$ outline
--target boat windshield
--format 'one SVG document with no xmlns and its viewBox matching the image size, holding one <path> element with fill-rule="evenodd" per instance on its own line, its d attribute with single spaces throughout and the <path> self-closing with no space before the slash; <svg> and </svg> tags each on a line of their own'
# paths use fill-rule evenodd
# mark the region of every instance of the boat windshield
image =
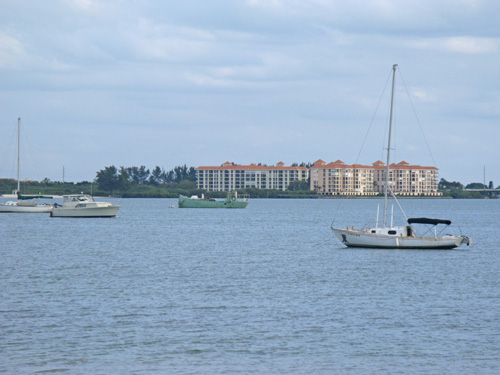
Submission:
<svg viewBox="0 0 500 375">
<path fill-rule="evenodd" d="M 93 201 L 92 197 L 91 197 L 87 195 L 70 195 L 66 196 L 63 196 L 63 203 L 71 203 L 76 202 L 74 203 L 81 202 L 91 202 Z"/>
</svg>

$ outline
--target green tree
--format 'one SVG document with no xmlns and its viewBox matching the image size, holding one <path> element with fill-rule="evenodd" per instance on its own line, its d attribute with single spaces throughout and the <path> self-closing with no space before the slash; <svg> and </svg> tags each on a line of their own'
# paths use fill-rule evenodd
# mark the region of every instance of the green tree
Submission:
<svg viewBox="0 0 500 375">
<path fill-rule="evenodd" d="M 471 183 L 467 185 L 466 185 L 465 189 L 484 189 L 487 187 L 482 183 L 474 182 L 476 183 Z"/>
<path fill-rule="evenodd" d="M 191 166 L 187 171 L 187 179 L 191 181 L 196 181 L 196 170 L 195 168 Z"/>
<path fill-rule="evenodd" d="M 149 184 L 154 185 L 159 185 L 162 181 L 162 176 L 164 173 L 160 168 L 159 166 L 156 166 L 151 173 L 148 180 Z"/>
<path fill-rule="evenodd" d="M 128 189 L 130 185 L 130 176 L 128 170 L 129 169 L 122 166 L 120 168 L 119 176 L 118 189 L 122 190 L 123 191 Z"/>
<path fill-rule="evenodd" d="M 298 180 L 290 183 L 287 189 L 287 190 L 294 191 L 300 191 L 309 190 L 309 183 L 306 181 L 298 181 Z"/>
<path fill-rule="evenodd" d="M 150 171 L 144 166 L 142 166 L 138 169 L 136 177 L 138 182 L 138 184 L 146 184 L 150 175 Z"/>
<path fill-rule="evenodd" d="M 464 187 L 461 183 L 453 181 L 454 182 L 450 182 L 448 181 L 443 178 L 442 177 L 440 181 L 438 184 L 438 189 L 444 190 L 457 189 L 463 189 Z"/>
<path fill-rule="evenodd" d="M 97 171 L 96 180 L 99 186 L 99 189 L 110 192 L 119 188 L 121 179 L 118 173 L 117 167 L 113 166 L 106 167 L 98 172 Z"/>
</svg>

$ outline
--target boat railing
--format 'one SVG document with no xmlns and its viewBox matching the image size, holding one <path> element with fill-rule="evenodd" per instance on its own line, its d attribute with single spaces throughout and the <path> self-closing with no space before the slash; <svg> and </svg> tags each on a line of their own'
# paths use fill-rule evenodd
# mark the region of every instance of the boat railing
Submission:
<svg viewBox="0 0 500 375">
<path fill-rule="evenodd" d="M 438 238 L 437 237 L 442 235 L 444 231 L 448 229 L 451 233 L 448 233 L 445 235 L 454 236 L 452 229 L 449 224 L 444 224 L 444 226 L 439 226 L 439 224 L 428 224 L 418 223 L 420 227 L 422 227 L 426 228 L 425 232 L 419 236 L 421 237 L 425 237 L 428 233 L 432 233 L 434 238 Z M 415 232 L 419 232 L 420 231 L 415 231 L 414 224 L 410 224 L 410 225 Z"/>
</svg>

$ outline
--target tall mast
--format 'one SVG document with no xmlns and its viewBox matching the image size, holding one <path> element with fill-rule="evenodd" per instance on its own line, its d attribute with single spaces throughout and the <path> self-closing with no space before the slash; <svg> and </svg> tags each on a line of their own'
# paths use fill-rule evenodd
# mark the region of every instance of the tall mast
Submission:
<svg viewBox="0 0 500 375">
<path fill-rule="evenodd" d="M 386 174 L 385 188 L 384 197 L 384 207 L 383 226 L 386 227 L 387 202 L 388 193 L 389 175 L 390 156 L 391 144 L 392 123 L 393 115 L 394 96 L 395 84 L 395 76 L 396 72 L 397 64 L 393 64 L 393 69 L 392 92 L 391 97 L 390 120 L 389 126 L 388 139 L 387 153 Z"/>
<path fill-rule="evenodd" d="M 17 193 L 19 196 L 20 188 L 20 119 L 18 116 L 18 134 L 17 161 Z"/>
</svg>

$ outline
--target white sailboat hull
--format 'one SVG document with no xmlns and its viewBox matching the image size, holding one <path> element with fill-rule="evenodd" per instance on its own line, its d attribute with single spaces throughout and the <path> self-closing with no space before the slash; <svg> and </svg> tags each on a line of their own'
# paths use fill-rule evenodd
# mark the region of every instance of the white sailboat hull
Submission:
<svg viewBox="0 0 500 375">
<path fill-rule="evenodd" d="M 348 247 L 373 248 L 398 249 L 450 249 L 458 247 L 464 243 L 469 244 L 470 240 L 466 237 L 462 236 L 453 236 L 449 235 L 441 237 L 415 237 L 395 236 L 380 234 L 375 234 L 358 230 L 331 228 L 338 240 Z"/>
<path fill-rule="evenodd" d="M 8 205 L 4 204 L 6 205 L 0 205 L 0 213 L 47 213 L 51 211 L 53 207 L 52 205 L 39 205 L 31 206 L 15 205 L 17 204 L 12 205 Z"/>
</svg>

